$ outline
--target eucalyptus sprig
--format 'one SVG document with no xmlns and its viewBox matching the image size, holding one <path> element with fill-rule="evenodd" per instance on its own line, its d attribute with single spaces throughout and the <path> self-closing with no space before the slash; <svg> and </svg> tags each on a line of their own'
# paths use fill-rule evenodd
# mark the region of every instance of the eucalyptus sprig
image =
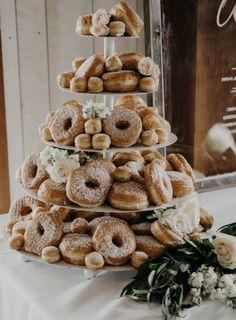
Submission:
<svg viewBox="0 0 236 320">
<path fill-rule="evenodd" d="M 155 209 L 156 210 L 146 211 L 140 212 L 137 219 L 136 218 L 135 223 L 139 223 L 149 221 L 154 221 L 158 219 L 164 214 L 168 211 L 172 209 L 176 209 L 176 206 L 168 206 L 170 207 Z"/>
</svg>

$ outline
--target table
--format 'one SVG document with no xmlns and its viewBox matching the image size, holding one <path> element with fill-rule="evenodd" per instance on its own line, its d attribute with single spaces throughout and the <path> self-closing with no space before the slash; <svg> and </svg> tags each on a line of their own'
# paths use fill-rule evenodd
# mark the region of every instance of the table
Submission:
<svg viewBox="0 0 236 320">
<path fill-rule="evenodd" d="M 0 231 L 0 320 L 63 320 L 67 319 L 72 320 L 131 320 L 148 320 L 161 319 L 161 311 L 159 306 L 151 305 L 151 308 L 145 303 L 136 302 L 126 298 L 119 298 L 120 291 L 130 280 L 134 272 L 132 271 L 117 273 L 119 272 L 104 272 L 94 279 L 90 280 L 85 279 L 82 272 L 75 270 L 70 270 L 62 268 L 56 268 L 50 265 L 45 265 L 33 262 L 24 262 L 18 253 L 9 250 L 6 245 L 3 238 L 3 227 L 7 219 L 7 215 L 0 216 L 1 233 Z M 236 220 L 236 188 L 231 188 L 222 190 L 200 194 L 199 197 L 201 205 L 214 214 L 216 228 L 222 225 Z M 210 302 L 202 306 L 194 308 L 190 311 L 185 319 L 190 320 L 204 319 L 225 320 L 235 320 L 236 316 L 236 311 L 227 308 L 219 303 L 214 302 Z"/>
</svg>

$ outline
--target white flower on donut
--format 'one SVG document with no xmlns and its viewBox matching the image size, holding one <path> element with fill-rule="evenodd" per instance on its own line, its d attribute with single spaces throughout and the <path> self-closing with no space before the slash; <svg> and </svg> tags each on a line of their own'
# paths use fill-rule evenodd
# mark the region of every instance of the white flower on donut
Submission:
<svg viewBox="0 0 236 320">
<path fill-rule="evenodd" d="M 160 222 L 168 227 L 177 234 L 182 237 L 187 234 L 190 234 L 193 230 L 199 226 L 200 218 L 200 209 L 198 201 L 195 195 L 190 198 L 186 200 L 184 200 L 177 204 L 175 209 L 170 209 L 166 211 L 161 215 L 157 218 Z"/>
<path fill-rule="evenodd" d="M 63 158 L 57 159 L 53 165 L 46 168 L 52 180 L 58 183 L 66 183 L 69 175 L 72 172 L 77 168 L 79 167 L 79 164 L 77 160 L 73 158 L 69 157 L 65 157 Z"/>
<path fill-rule="evenodd" d="M 98 118 L 103 119 L 110 115 L 111 113 L 109 108 L 103 103 L 97 103 L 91 100 L 89 100 L 83 107 L 83 116 L 85 119 Z"/>
<path fill-rule="evenodd" d="M 68 156 L 68 151 L 66 150 L 56 148 L 48 146 L 46 146 L 40 153 L 40 158 L 42 165 L 46 167 L 51 166 L 55 163 L 56 160 L 62 158 L 66 156 Z"/>
</svg>

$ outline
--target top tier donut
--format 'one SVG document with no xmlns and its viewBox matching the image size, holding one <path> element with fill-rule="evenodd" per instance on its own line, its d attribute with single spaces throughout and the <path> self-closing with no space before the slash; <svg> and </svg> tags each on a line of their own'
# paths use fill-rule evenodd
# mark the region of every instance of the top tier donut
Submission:
<svg viewBox="0 0 236 320">
<path fill-rule="evenodd" d="M 121 1 L 113 7 L 109 13 L 103 9 L 98 9 L 95 13 L 82 16 L 78 17 L 76 24 L 76 33 L 82 36 L 108 37 L 128 37 L 137 38 L 143 28 L 144 24 L 142 20 L 138 14 L 128 4 L 123 1 Z"/>
</svg>

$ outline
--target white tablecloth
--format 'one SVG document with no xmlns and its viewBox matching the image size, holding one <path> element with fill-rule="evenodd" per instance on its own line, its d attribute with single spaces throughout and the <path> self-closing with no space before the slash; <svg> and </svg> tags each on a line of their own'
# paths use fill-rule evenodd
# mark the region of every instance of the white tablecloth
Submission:
<svg viewBox="0 0 236 320">
<path fill-rule="evenodd" d="M 2 235 L 3 226 L 6 221 L 6 215 L 0 218 L 1 227 L 0 240 L 0 320 L 104 320 L 141 320 L 161 319 L 161 311 L 159 307 L 153 305 L 150 307 L 144 303 L 138 303 L 126 298 L 119 298 L 120 291 L 131 279 L 133 272 L 108 272 L 101 274 L 96 278 L 91 280 L 86 280 L 80 271 L 54 267 L 50 265 L 45 265 L 33 262 L 24 262 L 17 252 L 10 251 L 5 244 Z M 198 195 L 202 205 L 207 209 L 214 214 L 216 227 L 236 220 L 236 188 L 232 188 Z M 236 320 L 236 311 L 227 308 L 220 304 L 212 302 L 200 307 L 192 309 L 185 319 L 196 320 L 202 319 L 227 320 Z"/>
</svg>

